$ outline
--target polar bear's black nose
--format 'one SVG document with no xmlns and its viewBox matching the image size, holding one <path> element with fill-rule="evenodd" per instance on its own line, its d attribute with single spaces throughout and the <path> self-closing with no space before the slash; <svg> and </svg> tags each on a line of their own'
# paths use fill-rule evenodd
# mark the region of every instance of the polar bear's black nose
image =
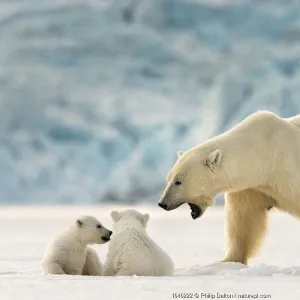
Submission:
<svg viewBox="0 0 300 300">
<path fill-rule="evenodd" d="M 158 206 L 164 209 L 164 210 L 168 210 L 167 209 L 168 206 L 166 204 L 158 203 Z"/>
<path fill-rule="evenodd" d="M 109 231 L 109 236 L 111 236 L 113 232 L 111 231 Z"/>
</svg>

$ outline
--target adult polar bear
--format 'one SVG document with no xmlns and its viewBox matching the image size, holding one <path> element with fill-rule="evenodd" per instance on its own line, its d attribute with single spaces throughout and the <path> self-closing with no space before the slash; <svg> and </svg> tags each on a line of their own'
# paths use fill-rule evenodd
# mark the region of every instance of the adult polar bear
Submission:
<svg viewBox="0 0 300 300">
<path fill-rule="evenodd" d="M 300 218 L 300 115 L 290 118 L 282 118 L 270 112 L 260 111 L 250 115 L 241 122 L 226 132 L 211 139 L 185 152 L 178 152 L 178 159 L 167 177 L 167 185 L 158 205 L 168 211 L 175 209 L 186 202 L 190 205 L 193 219 L 200 217 L 208 207 L 213 205 L 213 198 L 220 193 L 225 193 L 225 199 L 227 251 L 226 256 L 223 262 L 239 262 L 247 265 L 249 258 L 254 256 L 261 244 L 267 227 L 267 215 L 269 208 L 275 207 L 296 217 Z"/>
</svg>

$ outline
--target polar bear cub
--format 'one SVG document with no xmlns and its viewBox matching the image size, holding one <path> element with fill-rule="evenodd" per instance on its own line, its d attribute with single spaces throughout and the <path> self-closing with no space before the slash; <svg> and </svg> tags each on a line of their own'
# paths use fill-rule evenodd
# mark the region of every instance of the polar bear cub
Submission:
<svg viewBox="0 0 300 300">
<path fill-rule="evenodd" d="M 173 262 L 169 255 L 154 242 L 148 235 L 146 231 L 147 224 L 150 218 L 149 214 L 143 214 L 133 209 L 129 209 L 120 212 L 116 211 L 111 212 L 111 216 L 114 222 L 114 233 L 110 242 L 108 252 L 107 259 L 104 265 L 104 276 L 131 276 L 135 275 L 140 276 L 169 276 L 174 274 L 174 267 Z"/>
<path fill-rule="evenodd" d="M 83 216 L 78 219 L 67 229 L 55 236 L 46 248 L 45 255 L 42 261 L 42 269 L 45 274 L 57 274 L 80 275 L 100 276 L 103 272 L 102 265 L 95 250 L 87 246 L 93 244 L 103 244 L 109 241 L 111 236 L 112 232 L 106 228 L 95 218 L 91 216 Z"/>
</svg>

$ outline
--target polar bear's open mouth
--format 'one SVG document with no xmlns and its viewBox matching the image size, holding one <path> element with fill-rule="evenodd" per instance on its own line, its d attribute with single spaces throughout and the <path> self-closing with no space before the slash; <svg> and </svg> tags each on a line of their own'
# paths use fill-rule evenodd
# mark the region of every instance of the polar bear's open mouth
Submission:
<svg viewBox="0 0 300 300">
<path fill-rule="evenodd" d="M 202 209 L 198 206 L 192 203 L 188 203 L 188 204 L 190 207 L 191 211 L 191 215 L 194 220 L 198 218 L 202 215 Z"/>
</svg>

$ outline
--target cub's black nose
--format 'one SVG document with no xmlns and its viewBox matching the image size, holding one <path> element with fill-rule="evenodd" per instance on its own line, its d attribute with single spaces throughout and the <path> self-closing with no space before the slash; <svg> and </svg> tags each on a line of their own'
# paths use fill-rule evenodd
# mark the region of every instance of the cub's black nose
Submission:
<svg viewBox="0 0 300 300">
<path fill-rule="evenodd" d="M 164 209 L 165 210 L 167 210 L 167 205 L 166 204 L 158 203 L 158 206 Z"/>
<path fill-rule="evenodd" d="M 109 236 L 111 236 L 113 232 L 111 231 L 109 231 Z"/>
</svg>

